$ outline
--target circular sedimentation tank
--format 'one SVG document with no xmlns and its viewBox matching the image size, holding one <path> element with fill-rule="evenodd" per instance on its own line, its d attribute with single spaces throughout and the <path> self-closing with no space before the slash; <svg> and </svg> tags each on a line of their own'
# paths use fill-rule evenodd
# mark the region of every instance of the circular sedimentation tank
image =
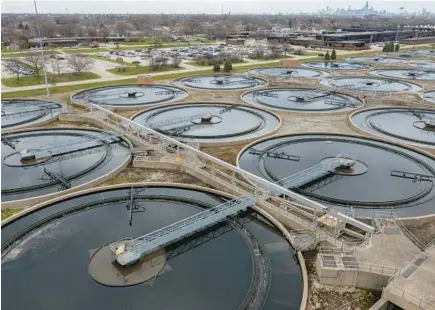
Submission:
<svg viewBox="0 0 435 310">
<path fill-rule="evenodd" d="M 426 58 L 434 58 L 435 60 L 435 50 L 409 50 L 411 51 L 406 51 L 406 52 L 401 54 L 400 56 L 403 57 L 407 57 Z"/>
<path fill-rule="evenodd" d="M 250 77 L 246 75 L 196 75 L 182 78 L 174 80 L 173 83 L 178 86 L 206 90 L 231 90 L 246 89 L 258 87 L 263 86 L 268 83 L 262 79 L 254 77 Z"/>
<path fill-rule="evenodd" d="M 360 56 L 356 57 L 350 57 L 345 59 L 350 62 L 363 63 L 381 64 L 384 65 L 396 65 L 403 64 L 403 59 L 386 57 L 378 56 Z"/>
<path fill-rule="evenodd" d="M 364 104 L 359 98 L 349 95 L 333 91 L 314 89 L 289 89 L 271 88 L 248 92 L 242 95 L 242 99 L 247 103 L 274 109 L 280 110 L 300 112 L 331 112 L 346 111 L 360 107 Z"/>
<path fill-rule="evenodd" d="M 94 309 L 172 309 L 176 308 L 189 309 L 274 309 L 278 299 L 280 309 L 296 309 L 301 304 L 303 287 L 302 273 L 290 245 L 279 230 L 265 217 L 250 209 L 188 237 L 171 244 L 160 250 L 164 255 L 164 261 L 157 259 L 155 264 L 163 264 L 156 275 L 142 284 L 119 287 L 112 287 L 100 284 L 89 275 L 92 261 L 102 247 L 127 236 L 138 237 L 223 203 L 226 198 L 201 188 L 192 188 L 151 185 L 147 186 L 131 184 L 97 190 L 87 193 L 79 193 L 66 199 L 59 199 L 34 212 L 29 213 L 2 226 L 2 307 L 9 309 L 57 310 Z M 101 269 L 91 272 L 104 273 L 116 273 L 121 280 L 134 278 L 137 268 L 118 266 L 112 257 L 105 265 L 93 266 Z M 128 221 L 130 212 L 126 207 L 133 191 L 135 208 L 131 226 Z M 26 298 L 22 298 L 22 292 L 27 292 Z"/>
<path fill-rule="evenodd" d="M 257 108 L 240 105 L 234 105 L 223 103 L 185 103 L 150 109 L 139 113 L 132 117 L 134 121 L 146 126 L 154 129 L 166 135 L 179 138 L 193 139 L 203 142 L 239 142 L 243 140 L 255 138 L 275 131 L 280 125 L 280 121 L 279 117 L 270 112 Z"/>
<path fill-rule="evenodd" d="M 341 77 L 334 77 L 326 78 L 320 81 L 321 84 L 338 89 L 343 89 L 374 93 L 390 93 L 397 92 L 395 93 L 416 92 L 420 91 L 424 88 L 419 85 L 414 83 L 391 79 L 387 79 L 374 77 L 348 77 L 345 76 Z"/>
<path fill-rule="evenodd" d="M 317 69 L 338 70 L 367 70 L 371 68 L 371 66 L 364 64 L 340 61 L 338 62 L 318 61 L 320 62 L 308 62 L 302 63 L 302 67 L 312 68 Z"/>
<path fill-rule="evenodd" d="M 55 102 L 37 99 L 13 99 L 9 100 L 1 100 L 1 129 L 15 129 L 32 126 L 36 126 L 53 120 L 61 113 L 62 105 Z"/>
<path fill-rule="evenodd" d="M 400 217 L 411 217 L 432 214 L 435 201 L 435 190 L 432 182 L 435 176 L 435 160 L 432 156 L 397 145 L 372 139 L 345 135 L 309 133 L 305 134 L 281 136 L 265 139 L 252 143 L 240 152 L 238 159 L 238 165 L 243 169 L 274 182 L 285 179 L 281 184 L 301 194 L 342 211 L 348 211 L 352 207 L 358 217 L 372 217 L 375 210 L 389 210 L 394 209 Z M 354 164 L 348 167 L 334 168 L 325 168 L 324 173 L 314 173 L 313 171 L 323 171 L 318 167 L 324 167 L 325 161 L 336 161 L 337 155 L 352 159 Z M 308 179 L 301 179 L 296 176 L 313 175 Z M 288 160 L 284 155 L 293 156 Z"/>
<path fill-rule="evenodd" d="M 78 104 L 83 104 L 83 102 L 88 102 L 100 105 L 105 105 L 117 108 L 134 108 L 162 103 L 168 103 L 183 99 L 189 95 L 187 91 L 181 88 L 167 85 L 147 84 L 134 84 L 130 85 L 119 85 L 96 88 L 81 91 L 71 96 L 71 102 Z"/>
<path fill-rule="evenodd" d="M 421 96 L 424 100 L 430 103 L 435 104 L 435 90 L 431 91 L 428 91 L 423 93 Z"/>
<path fill-rule="evenodd" d="M 392 140 L 412 144 L 416 146 L 435 148 L 435 110 L 421 109 L 397 108 L 379 108 L 375 109 L 370 109 L 356 112 L 350 117 L 353 124 L 362 130 Z"/>
<path fill-rule="evenodd" d="M 382 77 L 389 78 L 406 79 L 415 80 L 430 81 L 434 81 L 435 79 L 435 71 L 412 70 L 400 69 L 377 69 L 379 70 L 374 70 L 369 72 L 370 74 Z"/>
<path fill-rule="evenodd" d="M 419 68 L 422 70 L 428 70 L 435 71 L 435 62 L 427 62 L 419 61 L 415 61 L 413 62 L 409 62 L 408 65 Z"/>
<path fill-rule="evenodd" d="M 256 68 L 249 70 L 250 74 L 256 75 L 264 77 L 290 78 L 294 77 L 305 78 L 319 78 L 324 77 L 329 75 L 329 73 L 325 71 L 305 68 L 295 67 L 267 67 L 263 68 Z"/>
<path fill-rule="evenodd" d="M 93 130 L 71 129 L 45 129 L 41 130 L 23 131 L 3 135 L 1 152 L 2 156 L 1 176 L 2 182 L 1 198 L 4 203 L 18 200 L 29 199 L 55 193 L 61 190 L 66 190 L 94 180 L 118 169 L 129 161 L 130 157 L 129 145 L 119 136 Z"/>
</svg>

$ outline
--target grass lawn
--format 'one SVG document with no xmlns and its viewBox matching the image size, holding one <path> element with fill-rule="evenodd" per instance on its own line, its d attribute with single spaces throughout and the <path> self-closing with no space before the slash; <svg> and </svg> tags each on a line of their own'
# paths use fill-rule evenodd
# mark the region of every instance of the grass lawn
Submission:
<svg viewBox="0 0 435 310">
<path fill-rule="evenodd" d="M 113 63 L 120 65 L 131 66 L 135 66 L 135 65 L 129 62 L 118 63 L 116 60 L 111 59 L 104 57 L 100 57 L 93 55 L 89 56 L 94 59 Z"/>
<path fill-rule="evenodd" d="M 23 210 L 23 208 L 12 208 L 14 209 L 9 209 L 1 210 L 1 220 L 5 220 L 6 218 L 10 217 L 15 214 Z"/>
<path fill-rule="evenodd" d="M 149 73 L 154 73 L 168 71 L 178 70 L 182 70 L 185 69 L 180 67 L 176 68 L 169 66 L 166 67 L 161 70 L 153 71 L 151 67 L 149 66 L 140 66 L 138 67 L 134 66 L 130 66 L 126 68 L 125 67 L 125 71 L 120 70 L 119 68 L 115 68 L 106 70 L 108 72 L 118 75 L 126 76 L 131 75 L 135 75 Z"/>
<path fill-rule="evenodd" d="M 102 47 L 98 48 L 92 48 L 74 49 L 62 49 L 63 52 L 67 54 L 72 54 L 89 53 L 107 52 L 109 51 L 109 49 Z"/>
<path fill-rule="evenodd" d="M 247 57 L 252 60 L 263 61 L 273 60 L 288 59 L 294 58 L 294 56 L 286 55 L 282 55 L 276 58 L 266 58 L 266 57 L 254 59 L 252 58 Z"/>
<path fill-rule="evenodd" d="M 2 55 L 0 55 L 4 58 L 17 57 L 24 57 L 28 55 L 28 52 L 21 52 L 19 53 L 2 53 Z M 44 49 L 44 55 L 61 54 L 59 51 L 45 51 Z M 41 52 L 39 51 L 28 51 L 32 54 L 39 54 L 40 56 Z"/>
<path fill-rule="evenodd" d="M 35 76 L 21 76 L 18 81 L 15 77 L 13 78 L 2 79 L 2 84 L 9 87 L 17 87 L 37 85 L 45 84 L 45 79 L 43 73 L 39 77 Z M 47 75 L 49 82 L 52 82 L 54 77 L 56 83 L 68 82 L 84 80 L 93 79 L 99 78 L 99 75 L 91 72 L 83 72 L 79 75 L 69 74 L 65 74 L 57 75 L 49 73 Z"/>
<path fill-rule="evenodd" d="M 402 45 L 401 43 L 399 51 L 400 52 L 404 50 L 431 50 L 435 48 L 435 47 L 432 46 L 435 44 L 429 44 L 425 46 L 406 45 Z"/>
<path fill-rule="evenodd" d="M 151 44 L 139 44 L 136 46 L 122 46 L 122 43 L 119 48 L 113 48 L 110 50 L 117 51 L 130 51 L 138 49 L 146 49 L 151 48 L 156 49 L 161 48 L 182 47 L 194 46 L 209 45 L 213 45 L 216 43 L 193 43 L 189 44 L 185 42 L 173 42 L 169 43 L 162 43 L 162 46 L 158 46 L 156 47 Z"/>
<path fill-rule="evenodd" d="M 198 62 L 192 61 L 188 61 L 183 63 L 186 63 L 184 64 L 200 67 L 213 67 L 213 63 L 212 65 L 205 64 L 203 65 L 201 64 L 196 63 Z M 239 62 L 232 62 L 232 64 L 236 64 L 245 63 L 248 61 L 243 60 L 242 62 L 238 61 Z M 221 65 L 221 69 L 223 68 L 224 64 L 223 62 Z"/>
</svg>

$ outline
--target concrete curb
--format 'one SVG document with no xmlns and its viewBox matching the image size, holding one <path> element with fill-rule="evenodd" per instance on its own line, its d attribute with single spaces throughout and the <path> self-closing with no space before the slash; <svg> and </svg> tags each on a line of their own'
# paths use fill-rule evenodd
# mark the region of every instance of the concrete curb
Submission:
<svg viewBox="0 0 435 310">
<path fill-rule="evenodd" d="M 19 208 L 24 207 L 31 205 L 43 203 L 48 200 L 58 197 L 68 195 L 87 188 L 92 188 L 105 181 L 115 176 L 128 166 L 132 160 L 132 155 L 130 154 L 127 158 L 122 164 L 103 175 L 97 178 L 82 184 L 73 187 L 69 189 L 40 196 L 31 197 L 23 199 L 8 201 L 3 201 L 1 205 L 1 209 Z M 57 130 L 55 129 L 61 130 L 76 129 L 92 131 L 97 131 L 102 132 L 105 130 L 98 129 L 78 127 L 69 126 L 67 127 L 42 128 L 35 128 L 31 131 Z M 129 146 L 129 148 L 132 148 L 132 144 L 126 137 L 121 137 Z M 9 133 L 16 133 L 25 132 L 29 131 L 29 129 L 20 129 Z"/>
<path fill-rule="evenodd" d="M 361 138 L 389 144 L 407 149 L 428 157 L 435 160 L 435 154 L 432 154 L 424 150 L 411 146 L 399 143 L 394 142 L 384 139 L 376 137 L 368 136 L 367 134 L 363 135 L 359 133 L 357 134 L 347 134 L 336 132 L 328 132 L 308 131 L 308 132 L 285 134 L 287 133 L 262 138 L 247 145 L 238 152 L 236 159 L 236 166 L 240 168 L 240 162 L 239 164 L 240 156 L 247 150 L 256 144 L 265 141 L 269 139 L 273 139 L 283 137 L 287 137 L 309 135 L 319 135 L 326 136 L 331 135 L 345 137 L 350 137 Z M 408 224 L 408 222 L 424 220 L 425 222 L 430 221 L 430 218 L 435 218 L 435 213 L 431 214 L 413 217 L 399 218 L 403 222 L 407 222 L 404 224 Z M 245 179 L 251 184 L 253 183 L 249 180 Z M 358 111 L 354 112 L 357 113 Z"/>
<path fill-rule="evenodd" d="M 255 137 L 235 141 L 221 142 L 200 142 L 201 147 L 207 147 L 228 146 L 232 146 L 244 144 L 251 142 L 259 138 L 259 135 Z M 274 129 L 269 132 L 265 134 L 260 136 L 261 137 L 265 137 L 270 136 L 277 132 L 281 127 L 283 123 L 282 117 L 273 111 L 259 107 L 253 107 L 252 105 L 242 104 L 236 104 L 242 107 L 247 108 L 256 109 L 270 114 L 275 117 L 278 121 L 278 125 Z M 234 103 L 224 102 L 202 102 L 190 102 L 174 103 L 165 105 L 164 108 L 188 105 L 205 104 L 216 105 L 221 104 L 230 105 L 228 106 L 234 105 Z M 149 107 L 149 108 L 139 111 L 132 115 L 130 118 L 132 120 L 139 115 L 143 113 L 156 109 L 160 107 Z M 198 139 L 193 138 L 194 141 Z"/>
<path fill-rule="evenodd" d="M 375 107 L 363 109 L 353 112 L 348 118 L 348 123 L 352 129 L 359 133 L 366 135 L 374 136 L 374 137 L 382 139 L 388 142 L 392 142 L 418 150 L 422 150 L 431 154 L 435 151 L 435 146 L 431 147 L 432 146 L 423 147 L 425 146 L 415 146 L 412 142 L 408 143 L 404 141 L 391 140 L 378 134 L 367 131 L 358 126 L 353 120 L 353 117 L 360 113 L 375 110 L 385 110 L 402 109 L 407 107 L 399 106 L 379 106 Z M 424 108 L 430 110 L 430 109 Z"/>
<path fill-rule="evenodd" d="M 225 75 L 230 76 L 235 76 L 240 75 L 238 71 L 234 73 L 224 73 L 212 74 L 214 73 L 206 74 L 195 74 L 175 79 L 170 82 L 170 85 L 181 88 L 182 87 L 176 84 L 175 84 L 177 80 L 180 80 L 193 77 L 210 76 L 218 75 L 221 76 Z M 226 92 L 243 91 L 247 89 L 207 89 L 190 87 L 183 85 L 184 88 L 199 91 L 199 92 L 210 91 Z M 255 76 L 257 79 L 261 80 L 266 83 L 265 84 L 249 88 L 251 90 L 257 89 L 261 87 L 264 87 L 269 85 L 269 80 L 263 77 L 259 77 Z M 245 72 L 247 71 L 243 71 L 241 72 Z"/>
<path fill-rule="evenodd" d="M 31 124 L 27 125 L 23 125 L 16 128 L 4 129 L 1 130 L 1 133 L 4 134 L 11 133 L 16 130 L 23 129 L 28 129 L 43 126 L 55 121 L 58 119 L 60 114 L 62 113 L 60 109 L 59 114 L 44 121 Z M 35 97 L 19 97 L 21 98 L 3 99 L 6 101 L 18 101 L 22 100 L 23 101 L 34 100 L 43 101 L 49 103 L 56 103 L 60 105 L 61 105 L 61 109 L 65 106 L 63 102 L 47 99 L 43 99 Z"/>
<path fill-rule="evenodd" d="M 155 187 L 175 187 L 179 188 L 197 190 L 214 194 L 229 198 L 235 198 L 235 196 L 218 190 L 203 187 L 196 185 L 175 183 L 153 182 L 140 182 L 138 183 L 126 183 L 106 186 L 81 190 L 66 194 L 61 197 L 56 197 L 28 208 L 8 218 L 1 222 L 1 227 L 3 227 L 17 219 L 31 212 L 48 207 L 54 203 L 90 193 L 113 189 L 117 189 L 142 186 Z M 300 309 L 305 310 L 308 296 L 308 277 L 304 258 L 302 254 L 298 251 L 298 259 L 300 264 L 303 281 L 303 291 Z M 262 215 L 275 225 L 283 234 L 291 246 L 293 247 L 289 233 L 285 227 L 276 219 L 272 215 L 258 207 L 254 205 L 253 209 Z"/>
<path fill-rule="evenodd" d="M 359 97 L 359 96 L 338 91 L 333 91 L 340 94 L 353 97 L 359 100 L 363 104 L 359 107 L 346 110 L 342 111 L 338 110 L 333 110 L 329 112 L 323 111 L 311 111 L 313 112 L 305 111 L 287 110 L 283 109 L 268 107 L 267 106 L 263 107 L 259 105 L 251 104 L 242 99 L 246 95 L 254 91 L 246 91 L 240 95 L 240 100 L 248 106 L 252 106 L 262 108 L 276 112 L 284 113 L 295 116 L 296 115 L 301 115 L 306 116 L 311 115 L 316 116 L 339 115 L 347 114 L 356 110 L 358 110 L 364 107 L 366 103 L 366 100 Z M 295 90 L 299 89 L 316 90 L 318 89 L 311 87 L 283 87 L 273 86 L 275 87 L 270 87 L 258 89 L 255 91 L 259 91 L 274 90 L 274 89 L 281 90 Z"/>
<path fill-rule="evenodd" d="M 89 90 L 95 90 L 119 86 L 139 86 L 145 84 L 121 84 L 119 85 L 115 85 L 92 88 L 86 90 L 82 90 L 72 93 L 69 98 L 69 101 L 72 105 L 84 108 L 86 107 L 82 100 L 73 99 L 73 96 Z M 167 104 L 167 102 L 158 102 L 158 103 L 139 105 L 127 106 L 116 106 L 106 105 L 114 111 L 122 111 L 135 110 L 146 107 L 156 107 L 162 105 Z M 186 97 L 172 101 L 169 103 L 175 103 L 190 97 L 190 93 L 189 90 L 175 85 L 169 85 L 161 83 L 159 84 L 148 84 L 154 86 L 163 86 L 177 88 L 181 90 L 186 92 Z"/>
</svg>

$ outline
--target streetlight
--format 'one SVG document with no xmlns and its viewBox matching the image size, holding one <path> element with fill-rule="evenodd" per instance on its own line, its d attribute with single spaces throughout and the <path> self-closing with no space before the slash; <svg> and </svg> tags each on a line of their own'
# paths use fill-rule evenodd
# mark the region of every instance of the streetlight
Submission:
<svg viewBox="0 0 435 310">
<path fill-rule="evenodd" d="M 39 37 L 41 54 L 42 64 L 42 65 L 43 68 L 45 81 L 47 96 L 50 96 L 48 83 L 46 70 L 45 63 L 44 53 L 42 40 L 39 22 L 38 17 L 38 13 L 36 4 L 36 0 L 34 0 L 34 3 L 36 15 L 36 20 L 38 32 Z"/>
</svg>

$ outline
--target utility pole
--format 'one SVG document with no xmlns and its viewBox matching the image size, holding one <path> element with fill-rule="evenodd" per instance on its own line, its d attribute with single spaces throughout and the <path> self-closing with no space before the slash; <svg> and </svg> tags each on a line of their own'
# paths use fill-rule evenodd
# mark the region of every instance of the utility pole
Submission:
<svg viewBox="0 0 435 310">
<path fill-rule="evenodd" d="M 37 9 L 36 0 L 34 0 L 35 11 L 36 15 L 36 20 L 38 32 L 39 39 L 40 41 L 40 45 L 41 55 L 42 65 L 44 73 L 45 82 L 47 95 L 48 96 L 50 95 L 47 77 L 46 67 L 45 64 L 44 52 L 41 34 L 39 22 L 38 13 Z"/>
</svg>

